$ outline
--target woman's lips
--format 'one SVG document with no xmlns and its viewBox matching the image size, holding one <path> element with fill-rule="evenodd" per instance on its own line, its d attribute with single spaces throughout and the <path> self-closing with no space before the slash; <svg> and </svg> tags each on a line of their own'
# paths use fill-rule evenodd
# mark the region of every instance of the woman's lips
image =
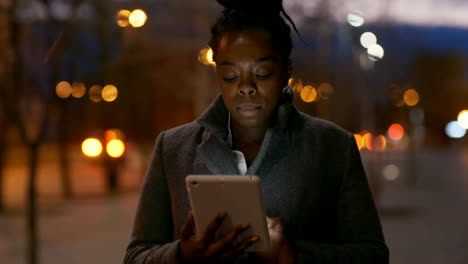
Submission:
<svg viewBox="0 0 468 264">
<path fill-rule="evenodd" d="M 240 114 L 241 116 L 248 117 L 252 117 L 257 115 L 260 111 L 262 107 L 260 106 L 261 105 L 248 103 L 249 104 L 242 104 L 238 106 L 237 105 L 237 110 Z"/>
</svg>

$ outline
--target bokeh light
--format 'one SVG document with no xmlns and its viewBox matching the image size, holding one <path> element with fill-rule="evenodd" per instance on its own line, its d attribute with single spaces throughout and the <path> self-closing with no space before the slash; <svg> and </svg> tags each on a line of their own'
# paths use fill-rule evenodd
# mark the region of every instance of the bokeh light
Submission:
<svg viewBox="0 0 468 264">
<path fill-rule="evenodd" d="M 198 58 L 199 62 L 205 65 L 211 65 L 215 66 L 215 63 L 213 57 L 213 52 L 211 48 L 209 47 L 201 49 L 198 55 Z"/>
<path fill-rule="evenodd" d="M 362 149 L 364 146 L 364 142 L 363 137 L 359 134 L 354 134 L 354 135 L 358 149 L 361 150 L 362 150 Z"/>
<path fill-rule="evenodd" d="M 334 92 L 334 87 L 329 83 L 325 82 L 325 83 L 320 84 L 318 88 L 318 92 L 321 99 L 325 99 L 325 100 L 329 98 Z"/>
<path fill-rule="evenodd" d="M 383 47 L 378 44 L 373 44 L 375 45 L 371 45 L 368 49 L 367 52 L 370 59 L 376 61 L 383 58 L 384 56 L 384 51 Z"/>
<path fill-rule="evenodd" d="M 353 11 L 347 15 L 347 20 L 350 25 L 354 27 L 359 27 L 363 25 L 365 21 L 361 13 L 362 12 L 357 11 Z"/>
<path fill-rule="evenodd" d="M 419 93 L 414 89 L 410 89 L 406 90 L 403 96 L 404 103 L 409 106 L 414 106 L 418 104 L 419 100 Z"/>
<path fill-rule="evenodd" d="M 305 86 L 304 86 L 302 90 L 300 92 L 300 96 L 303 101 L 309 103 L 314 102 L 317 98 L 317 90 L 313 87 L 309 85 Z"/>
<path fill-rule="evenodd" d="M 138 28 L 144 26 L 147 20 L 147 16 L 145 12 L 143 10 L 139 9 L 134 9 L 130 14 L 128 18 L 129 23 L 135 28 Z"/>
<path fill-rule="evenodd" d="M 129 10 L 124 9 L 122 10 L 121 10 L 117 13 L 116 20 L 117 25 L 121 27 L 127 27 L 129 24 L 129 17 L 131 13 Z"/>
<path fill-rule="evenodd" d="M 72 96 L 76 98 L 80 98 L 84 96 L 86 92 L 86 87 L 84 83 L 80 82 L 74 82 L 72 85 Z"/>
<path fill-rule="evenodd" d="M 114 158 L 118 158 L 122 156 L 124 154 L 125 150 L 125 145 L 123 141 L 119 139 L 116 138 L 109 141 L 106 146 L 106 151 L 109 156 Z"/>
<path fill-rule="evenodd" d="M 457 120 L 459 124 L 459 126 L 465 129 L 468 129 L 468 110 L 462 110 L 458 115 Z"/>
<path fill-rule="evenodd" d="M 117 88 L 113 85 L 107 85 L 102 89 L 101 93 L 102 97 L 105 101 L 110 102 L 115 101 L 118 96 L 118 92 Z"/>
<path fill-rule="evenodd" d="M 378 135 L 378 136 L 374 138 L 373 143 L 373 148 L 375 151 L 382 152 L 386 150 L 387 142 L 386 137 L 382 135 Z"/>
<path fill-rule="evenodd" d="M 451 138 L 457 139 L 459 138 L 463 138 L 466 134 L 466 129 L 460 126 L 460 123 L 457 121 L 452 121 L 448 123 L 445 128 L 446 135 Z"/>
<path fill-rule="evenodd" d="M 102 146 L 101 142 L 98 139 L 94 138 L 88 138 L 83 141 L 81 146 L 82 152 L 85 156 L 92 157 L 98 157 L 102 152 L 103 147 Z"/>
<path fill-rule="evenodd" d="M 393 181 L 399 178 L 400 174 L 400 170 L 399 167 L 394 164 L 389 164 L 384 167 L 382 171 L 383 176 L 386 180 Z"/>
<path fill-rule="evenodd" d="M 373 149 L 373 134 L 369 132 L 365 132 L 363 135 L 363 139 L 364 147 L 369 150 L 372 151 Z"/>
<path fill-rule="evenodd" d="M 397 123 L 393 123 L 388 129 L 388 136 L 391 140 L 396 141 L 398 141 L 402 139 L 404 135 L 404 130 L 403 126 Z"/>
<path fill-rule="evenodd" d="M 72 91 L 72 88 L 68 81 L 60 81 L 56 86 L 56 93 L 58 97 L 63 98 L 67 98 L 71 95 Z"/>
<path fill-rule="evenodd" d="M 371 32 L 366 32 L 362 34 L 360 38 L 360 42 L 363 47 L 367 49 L 376 44 L 377 44 L 377 38 L 375 34 Z"/>
<path fill-rule="evenodd" d="M 100 102 L 102 99 L 102 87 L 98 85 L 95 85 L 91 87 L 89 91 L 89 97 L 91 101 L 96 102 Z"/>
<path fill-rule="evenodd" d="M 301 79 L 295 78 L 290 78 L 288 84 L 291 88 L 294 93 L 300 93 L 303 88 L 303 83 Z"/>
</svg>

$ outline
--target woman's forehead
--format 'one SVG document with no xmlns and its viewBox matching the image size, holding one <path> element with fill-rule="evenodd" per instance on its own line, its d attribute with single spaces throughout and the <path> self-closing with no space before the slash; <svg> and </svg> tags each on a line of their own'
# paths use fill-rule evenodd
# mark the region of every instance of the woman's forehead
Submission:
<svg viewBox="0 0 468 264">
<path fill-rule="evenodd" d="M 232 56 L 251 55 L 263 57 L 267 56 L 270 57 L 276 55 L 272 45 L 270 36 L 267 32 L 259 30 L 247 30 L 249 31 L 244 31 L 228 32 L 224 33 L 220 40 L 217 52 L 217 57 Z"/>
</svg>

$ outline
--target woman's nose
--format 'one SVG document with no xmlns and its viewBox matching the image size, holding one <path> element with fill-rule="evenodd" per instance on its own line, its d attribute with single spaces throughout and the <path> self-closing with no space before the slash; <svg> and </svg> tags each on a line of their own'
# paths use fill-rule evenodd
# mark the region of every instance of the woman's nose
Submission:
<svg viewBox="0 0 468 264">
<path fill-rule="evenodd" d="M 244 96 L 248 95 L 251 96 L 256 94 L 256 86 L 254 82 L 250 81 L 245 81 L 241 83 L 240 83 L 238 88 L 238 92 L 239 94 Z"/>
</svg>

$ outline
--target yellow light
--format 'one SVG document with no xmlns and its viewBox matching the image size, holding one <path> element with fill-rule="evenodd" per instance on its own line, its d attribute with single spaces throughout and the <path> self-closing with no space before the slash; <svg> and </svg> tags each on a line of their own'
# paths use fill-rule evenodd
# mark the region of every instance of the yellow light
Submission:
<svg viewBox="0 0 468 264">
<path fill-rule="evenodd" d="M 369 150 L 373 150 L 373 137 L 372 133 L 368 132 L 363 135 L 363 137 L 364 147 L 368 149 Z"/>
<path fill-rule="evenodd" d="M 98 139 L 94 138 L 88 138 L 83 141 L 81 146 L 82 152 L 85 156 L 92 157 L 98 157 L 102 152 L 102 145 L 100 141 Z"/>
<path fill-rule="evenodd" d="M 288 82 L 288 84 L 291 88 L 294 93 L 299 93 L 301 92 L 303 88 L 303 84 L 301 79 L 291 78 L 290 78 Z"/>
<path fill-rule="evenodd" d="M 417 91 L 413 89 L 407 89 L 409 90 L 405 91 L 403 98 L 405 104 L 406 104 L 409 106 L 415 106 L 419 101 L 419 95 Z"/>
<path fill-rule="evenodd" d="M 364 143 L 363 138 L 360 134 L 354 134 L 354 135 L 356 142 L 357 145 L 359 150 L 360 150 L 364 147 Z"/>
<path fill-rule="evenodd" d="M 117 88 L 113 85 L 106 85 L 102 90 L 101 95 L 102 93 L 102 97 L 105 101 L 110 102 L 114 101 L 117 97 L 118 96 L 118 92 Z"/>
<path fill-rule="evenodd" d="M 317 92 L 315 88 L 309 85 L 305 86 L 304 86 L 302 90 L 300 92 L 301 99 L 305 102 L 309 103 L 315 101 L 317 97 Z"/>
<path fill-rule="evenodd" d="M 118 158 L 122 156 L 124 154 L 125 150 L 125 145 L 122 140 L 118 139 L 113 139 L 109 141 L 106 146 L 106 151 L 109 156 L 114 158 Z"/>
<path fill-rule="evenodd" d="M 123 27 L 127 27 L 129 24 L 129 17 L 131 13 L 129 10 L 124 9 L 119 11 L 116 17 L 116 22 L 118 26 Z"/>
<path fill-rule="evenodd" d="M 457 121 L 458 121 L 459 126 L 465 129 L 468 129 L 468 110 L 462 110 L 458 115 Z"/>
<path fill-rule="evenodd" d="M 209 47 L 208 47 L 200 50 L 198 57 L 198 59 L 202 64 L 207 65 L 215 65 L 215 63 L 213 59 L 213 50 Z"/>
<path fill-rule="evenodd" d="M 131 25 L 135 28 L 138 28 L 144 26 L 147 20 L 147 16 L 145 12 L 143 10 L 139 9 L 134 9 L 129 16 L 128 20 Z"/>
<path fill-rule="evenodd" d="M 94 102 L 100 102 L 102 99 L 102 87 L 98 85 L 95 85 L 90 88 L 89 93 L 90 100 Z"/>
<path fill-rule="evenodd" d="M 69 97 L 72 92 L 72 88 L 70 84 L 68 82 L 64 81 L 60 82 L 59 82 L 56 87 L 56 92 L 57 96 L 61 98 L 65 98 Z"/>
<path fill-rule="evenodd" d="M 76 98 L 80 98 L 83 97 L 86 92 L 86 87 L 84 83 L 80 82 L 74 82 L 72 85 L 72 96 Z"/>
</svg>

